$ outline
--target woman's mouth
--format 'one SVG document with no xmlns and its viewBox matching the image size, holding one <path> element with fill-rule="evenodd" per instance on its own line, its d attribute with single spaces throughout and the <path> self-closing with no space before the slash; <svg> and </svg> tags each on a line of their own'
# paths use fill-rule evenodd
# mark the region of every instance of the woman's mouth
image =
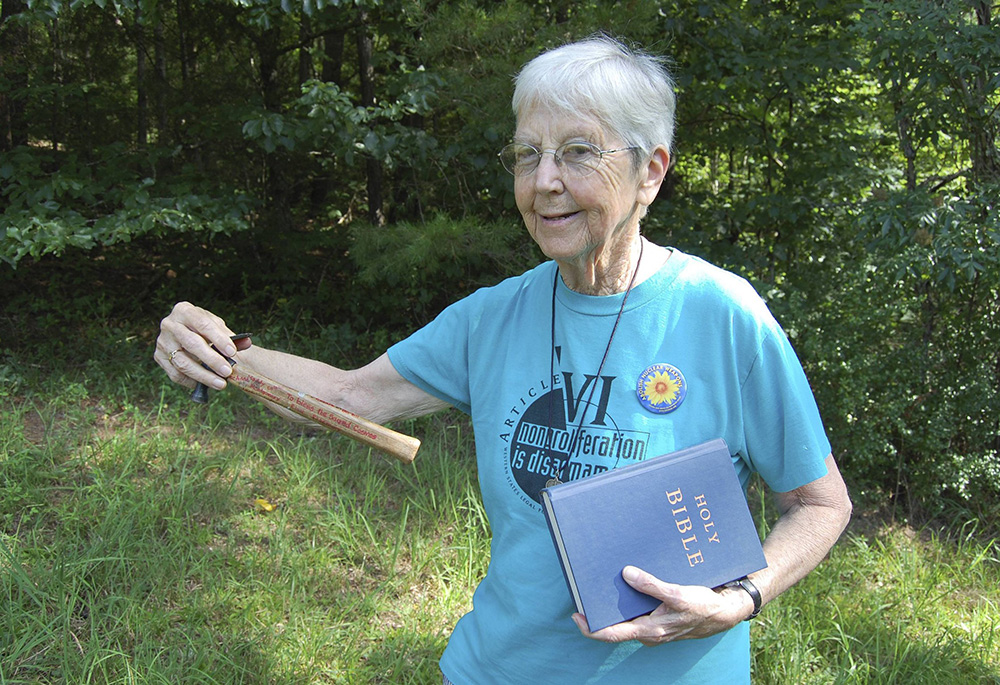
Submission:
<svg viewBox="0 0 1000 685">
<path fill-rule="evenodd" d="M 556 223 L 568 220 L 575 216 L 579 212 L 568 212 L 570 213 L 548 214 L 540 214 L 541 218 L 548 223 Z"/>
</svg>

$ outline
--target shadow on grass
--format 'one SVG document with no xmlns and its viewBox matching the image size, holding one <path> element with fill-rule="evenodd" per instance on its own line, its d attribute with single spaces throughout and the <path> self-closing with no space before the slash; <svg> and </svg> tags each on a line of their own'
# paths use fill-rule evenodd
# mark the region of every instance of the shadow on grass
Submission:
<svg viewBox="0 0 1000 685">
<path fill-rule="evenodd" d="M 967 639 L 956 636 L 943 642 L 933 638 L 929 640 L 909 638 L 890 624 L 870 628 L 859 626 L 852 629 L 847 653 L 832 655 L 832 663 L 844 663 L 848 667 L 830 682 L 842 683 L 889 684 L 955 685 L 961 683 L 984 685 L 1000 683 L 1000 671 L 981 659 L 982 647 L 974 645 Z"/>
<path fill-rule="evenodd" d="M 752 630 L 754 684 L 843 683 L 909 684 L 1000 683 L 1000 624 L 996 617 L 1000 568 L 996 563 L 994 543 L 968 537 L 958 542 L 953 530 L 947 535 L 890 524 L 878 526 L 869 521 L 851 528 L 820 566 L 769 606 Z"/>
<path fill-rule="evenodd" d="M 192 468 L 194 460 L 180 451 L 162 455 L 164 443 L 157 439 L 141 445 L 131 440 L 81 446 L 55 441 L 43 446 L 24 444 L 23 449 L 8 451 L 0 462 L 0 498 L 8 503 L 0 517 L 0 566 L 5 567 L 0 585 L 4 606 L 0 613 L 0 679 L 4 682 L 109 682 L 136 675 L 140 682 L 272 682 L 261 646 L 212 619 L 227 611 L 214 599 L 207 603 L 202 590 L 213 570 L 235 564 L 235 554 L 210 546 L 211 519 L 222 512 L 241 507 L 238 496 L 220 479 L 202 479 L 205 469 Z M 202 613 L 204 621 L 189 620 Z"/>
<path fill-rule="evenodd" d="M 81 682 L 200 683 L 438 682 L 437 661 L 445 643 L 440 615 L 431 622 L 409 616 L 398 625 L 381 625 L 377 619 L 386 604 L 406 600 L 415 578 L 396 579 L 395 550 L 390 561 L 344 537 L 355 535 L 380 540 L 386 528 L 402 541 L 407 523 L 396 505 L 407 485 L 392 479 L 393 464 L 370 459 L 345 485 L 337 466 L 319 459 L 325 444 L 311 448 L 284 437 L 273 443 L 248 434 L 200 428 L 200 417 L 127 406 L 119 400 L 97 400 L 77 386 L 41 402 L 34 395 L 0 399 L 0 597 L 0 683 Z M 255 498 L 284 490 L 297 501 L 267 514 L 254 506 Z M 424 531 L 439 524 L 434 514 L 411 509 L 409 524 Z M 213 410 L 227 419 L 228 403 L 221 398 Z M 367 482 L 390 479 L 366 493 Z M 367 509 L 384 510 L 379 521 Z"/>
<path fill-rule="evenodd" d="M 365 682 L 389 685 L 403 684 L 412 685 L 432 685 L 441 682 L 441 674 L 437 664 L 443 647 L 442 639 L 404 632 L 399 632 L 390 635 L 372 647 L 370 663 L 381 663 L 380 667 L 368 670 Z"/>
</svg>

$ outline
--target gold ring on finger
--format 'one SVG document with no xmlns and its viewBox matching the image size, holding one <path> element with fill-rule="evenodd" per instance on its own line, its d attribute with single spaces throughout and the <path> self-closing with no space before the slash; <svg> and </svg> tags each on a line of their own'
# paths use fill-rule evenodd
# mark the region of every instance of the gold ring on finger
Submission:
<svg viewBox="0 0 1000 685">
<path fill-rule="evenodd" d="M 179 352 L 183 351 L 183 348 L 179 348 L 169 353 L 169 361 L 173 366 L 175 357 Z"/>
</svg>

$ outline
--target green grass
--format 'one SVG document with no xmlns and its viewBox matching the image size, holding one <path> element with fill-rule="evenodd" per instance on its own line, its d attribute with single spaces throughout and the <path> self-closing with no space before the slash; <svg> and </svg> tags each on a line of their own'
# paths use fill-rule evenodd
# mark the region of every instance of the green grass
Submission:
<svg viewBox="0 0 1000 685">
<path fill-rule="evenodd" d="M 108 377 L 98 392 L 61 377 L 29 391 L 0 396 L 0 682 L 191 682 L 195 683 L 428 682 L 438 677 L 436 663 L 452 625 L 470 604 L 471 592 L 488 559 L 488 534 L 470 466 L 471 436 L 439 418 L 406 428 L 427 435 L 419 460 L 409 468 L 336 436 L 297 434 L 237 393 L 215 397 L 207 411 L 188 404 L 180 388 L 133 400 Z M 271 513 L 254 504 L 259 497 L 277 505 Z"/>
<path fill-rule="evenodd" d="M 439 683 L 437 663 L 453 624 L 470 606 L 472 590 L 488 564 L 489 533 L 475 483 L 472 436 L 463 418 L 449 414 L 399 426 L 425 441 L 415 463 L 407 467 L 338 436 L 296 432 L 235 391 L 214 397 L 207 409 L 193 406 L 148 363 L 148 347 L 135 340 L 101 353 L 102 363 L 56 360 L 49 365 L 7 353 L 0 407 L 0 683 Z M 819 570 L 768 607 L 752 627 L 754 683 L 1000 683 L 1000 564 L 993 540 L 972 523 L 918 529 L 861 517 Z M 261 498 L 277 505 L 270 513 L 254 503 Z"/>
<path fill-rule="evenodd" d="M 752 627 L 756 683 L 1000 683 L 1000 565 L 995 541 L 979 539 L 972 524 L 942 533 L 929 528 L 917 531 L 905 526 L 875 524 L 865 532 L 850 530 L 820 568 L 766 609 L 762 621 Z"/>
</svg>

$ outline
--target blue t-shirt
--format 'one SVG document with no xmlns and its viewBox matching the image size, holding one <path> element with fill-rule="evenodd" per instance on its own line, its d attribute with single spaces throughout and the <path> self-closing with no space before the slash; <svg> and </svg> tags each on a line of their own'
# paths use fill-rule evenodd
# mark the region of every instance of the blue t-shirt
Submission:
<svg viewBox="0 0 1000 685">
<path fill-rule="evenodd" d="M 442 670 L 456 685 L 490 683 L 729 683 L 749 681 L 749 631 L 747 622 L 711 638 L 646 647 L 637 642 L 607 644 L 584 638 L 570 618 L 575 611 L 539 503 L 539 491 L 557 471 L 568 481 L 720 437 L 726 439 L 743 486 L 756 471 L 773 491 L 789 491 L 825 475 L 830 446 L 805 375 L 787 339 L 761 299 L 745 280 L 675 250 L 661 270 L 631 290 L 599 378 L 597 374 L 624 295 L 588 296 L 569 290 L 557 276 L 557 264 L 549 261 L 520 276 L 479 291 L 447 308 L 432 322 L 389 350 L 389 359 L 404 379 L 473 416 L 481 494 L 493 535 L 488 573 L 474 592 L 473 609 L 457 623 L 441 661 Z M 655 412 L 640 400 L 640 376 L 660 363 L 672 367 L 655 400 L 667 405 L 683 400 L 669 413 Z M 556 290 L 554 350 L 551 330 L 553 286 Z M 557 428 L 546 444 L 546 426 Z"/>
</svg>

